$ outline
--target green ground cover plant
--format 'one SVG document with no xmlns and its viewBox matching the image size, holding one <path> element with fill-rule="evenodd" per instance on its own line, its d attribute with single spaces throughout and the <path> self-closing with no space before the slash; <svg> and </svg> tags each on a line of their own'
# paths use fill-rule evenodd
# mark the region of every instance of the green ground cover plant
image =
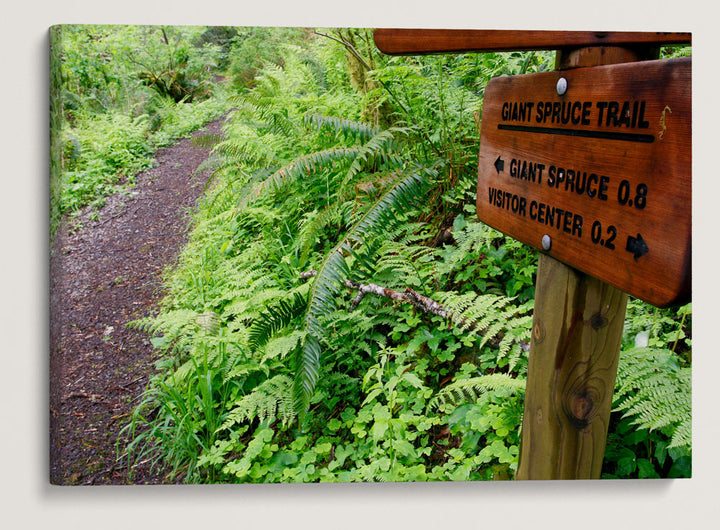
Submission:
<svg viewBox="0 0 720 530">
<path fill-rule="evenodd" d="M 477 221 L 475 206 L 478 149 L 484 87 L 492 76 L 553 69 L 553 56 L 540 53 L 470 54 L 418 57 L 385 57 L 374 49 L 369 29 L 197 29 L 197 39 L 222 51 L 215 57 L 229 79 L 228 107 L 233 109 L 222 136 L 197 139 L 214 150 L 204 167 L 214 172 L 193 220 L 190 239 L 176 266 L 166 271 L 167 294 L 156 315 L 130 324 L 147 332 L 158 353 L 157 371 L 124 431 L 129 472 L 135 459 L 150 459 L 187 483 L 216 483 L 492 480 L 512 479 L 517 468 L 537 261 L 537 252 Z M 606 478 L 688 477 L 691 472 L 691 305 L 661 311 L 634 299 L 629 304 L 603 474 Z M 121 119 L 111 127 L 125 153 L 135 150 L 136 127 L 151 127 L 150 113 Z M 155 102 L 156 108 L 196 108 L 165 99 Z M 262 61 L 249 57 L 251 47 L 257 45 Z"/>
</svg>

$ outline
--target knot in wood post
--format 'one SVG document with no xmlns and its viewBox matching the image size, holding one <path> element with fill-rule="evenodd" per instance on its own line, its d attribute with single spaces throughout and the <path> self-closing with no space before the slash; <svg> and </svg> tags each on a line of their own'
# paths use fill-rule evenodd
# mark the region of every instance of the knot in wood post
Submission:
<svg viewBox="0 0 720 530">
<path fill-rule="evenodd" d="M 536 292 L 535 313 L 529 362 L 519 466 L 516 479 L 582 479 L 599 478 L 603 459 L 627 300 L 627 294 L 601 281 L 586 275 L 546 255 L 540 255 Z"/>
<path fill-rule="evenodd" d="M 582 430 L 591 425 L 594 419 L 600 411 L 608 396 L 606 390 L 603 380 L 599 378 L 592 378 L 590 381 L 583 383 L 579 381 L 577 386 L 572 386 L 568 391 L 564 393 L 562 405 L 562 410 L 565 416 L 575 429 Z"/>
</svg>

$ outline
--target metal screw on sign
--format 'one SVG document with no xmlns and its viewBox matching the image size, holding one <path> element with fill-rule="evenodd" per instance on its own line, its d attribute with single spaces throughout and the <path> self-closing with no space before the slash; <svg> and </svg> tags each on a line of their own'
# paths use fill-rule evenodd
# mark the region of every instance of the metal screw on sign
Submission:
<svg viewBox="0 0 720 530">
<path fill-rule="evenodd" d="M 558 95 L 563 95 L 566 93 L 568 84 L 567 85 L 567 80 L 563 77 L 562 77 L 557 81 L 557 85 L 556 87 Z"/>
<path fill-rule="evenodd" d="M 551 248 L 552 244 L 552 240 L 550 236 L 546 234 L 542 236 L 542 248 L 547 251 Z"/>
</svg>

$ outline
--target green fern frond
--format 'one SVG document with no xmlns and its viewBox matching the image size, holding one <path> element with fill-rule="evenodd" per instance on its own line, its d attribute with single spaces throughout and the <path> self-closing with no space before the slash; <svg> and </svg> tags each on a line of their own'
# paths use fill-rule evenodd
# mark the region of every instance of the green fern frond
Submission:
<svg viewBox="0 0 720 530">
<path fill-rule="evenodd" d="M 277 300 L 286 296 L 288 291 L 278 288 L 272 281 L 265 279 L 260 279 L 254 283 L 257 289 L 261 289 L 262 285 L 267 285 L 267 288 L 253 292 L 247 289 L 242 288 L 227 292 L 226 298 L 230 300 L 224 309 L 223 315 L 226 320 L 230 320 L 239 321 L 239 326 L 244 321 L 250 321 L 255 322 L 257 318 L 261 318 L 262 310 L 267 304 L 272 304 Z"/>
<path fill-rule="evenodd" d="M 234 358 L 230 361 L 235 363 L 229 369 L 224 372 L 223 378 L 223 382 L 226 382 L 232 379 L 245 378 L 249 375 L 253 374 L 262 373 L 265 377 L 269 377 L 270 369 L 267 365 L 251 359 L 246 362 L 237 362 Z"/>
<path fill-rule="evenodd" d="M 252 123 L 255 128 L 264 132 L 291 137 L 296 137 L 299 131 L 298 126 L 290 115 L 287 106 L 274 98 L 269 98 L 262 94 L 254 93 L 247 93 L 229 98 L 229 103 L 235 106 L 236 113 L 247 119 L 246 123 Z"/>
<path fill-rule="evenodd" d="M 293 138 L 297 137 L 298 127 L 288 113 L 287 108 L 281 107 L 264 116 L 265 121 L 264 125 L 267 131 L 275 135 L 281 135 L 289 138 Z"/>
<path fill-rule="evenodd" d="M 293 248 L 301 252 L 300 261 L 304 263 L 307 259 L 311 248 L 318 238 L 321 231 L 327 226 L 334 223 L 343 223 L 343 218 L 341 210 L 333 203 L 327 208 L 319 212 L 316 210 L 307 214 L 300 224 L 300 228 L 293 244 Z"/>
<path fill-rule="evenodd" d="M 284 296 L 286 292 L 278 287 L 277 282 L 266 274 L 259 265 L 254 263 L 253 247 L 250 247 L 233 259 L 224 260 L 214 272 L 215 276 L 222 282 L 223 287 L 218 293 L 219 297 L 216 301 L 222 308 L 222 318 L 228 322 L 254 319 L 268 301 Z M 241 268 L 237 266 L 239 262 L 246 262 L 252 265 Z"/>
<path fill-rule="evenodd" d="M 295 330 L 289 336 L 276 336 L 267 341 L 265 348 L 265 353 L 262 360 L 265 361 L 278 358 L 284 358 L 291 353 L 294 352 L 298 345 L 302 343 L 304 335 L 303 331 L 299 330 Z"/>
<path fill-rule="evenodd" d="M 514 299 L 500 295 L 488 294 L 444 292 L 440 291 L 434 295 L 446 310 L 451 323 L 465 333 L 464 341 L 477 336 L 477 347 L 481 349 L 486 346 L 493 348 L 496 361 L 507 359 L 501 366 L 507 365 L 507 370 L 523 374 L 527 368 L 526 363 L 531 333 L 532 320 L 531 305 L 527 303 L 519 306 L 514 304 Z"/>
<path fill-rule="evenodd" d="M 228 102 L 234 109 L 235 113 L 248 118 L 258 117 L 262 120 L 276 108 L 277 104 L 273 98 L 269 98 L 261 93 L 251 92 L 233 95 L 228 98 Z"/>
<path fill-rule="evenodd" d="M 249 334 L 249 346 L 253 351 L 257 351 L 268 342 L 269 338 L 280 330 L 286 327 L 296 318 L 304 314 L 307 308 L 308 300 L 301 293 L 295 293 L 294 297 L 290 300 L 280 300 L 275 306 L 268 308 L 254 321 Z"/>
<path fill-rule="evenodd" d="M 336 162 L 345 162 L 352 161 L 359 152 L 359 148 L 333 148 L 325 150 L 314 152 L 296 159 L 273 173 L 242 196 L 239 202 L 238 211 L 260 195 L 266 190 L 276 191 L 294 182 Z"/>
<path fill-rule="evenodd" d="M 386 189 L 393 184 L 403 176 L 403 172 L 397 169 L 369 174 L 354 184 L 352 194 L 348 188 L 345 191 L 346 196 L 353 196 L 356 204 L 362 200 L 362 196 L 372 197 Z"/>
<path fill-rule="evenodd" d="M 310 402 L 316 386 L 320 367 L 321 346 L 318 340 L 314 335 L 306 334 L 302 348 L 297 349 L 296 353 L 294 366 L 295 374 L 292 393 L 295 409 L 299 416 L 301 423 L 309 407 Z"/>
<path fill-rule="evenodd" d="M 503 237 L 501 233 L 481 222 L 470 222 L 461 230 L 453 231 L 453 237 L 455 244 L 444 249 L 443 254 L 443 260 L 437 264 L 437 269 L 438 275 L 442 277 L 449 275 L 453 271 L 458 270 L 471 253 L 485 248 L 489 248 L 494 240 Z"/>
<path fill-rule="evenodd" d="M 453 313 L 457 315 L 461 315 L 470 307 L 471 307 L 478 297 L 477 293 L 471 291 L 460 294 L 453 292 L 440 292 L 435 295 L 441 303 Z"/>
<path fill-rule="evenodd" d="M 531 321 L 525 313 L 530 309 L 526 306 L 519 307 L 511 303 L 515 300 L 501 295 L 489 294 L 478 294 L 471 292 L 460 294 L 453 292 L 438 292 L 436 295 L 441 303 L 453 314 L 456 323 L 462 330 L 482 335 L 480 347 L 488 343 L 495 343 L 496 348 L 502 339 L 500 335 L 506 330 L 527 327 Z"/>
<path fill-rule="evenodd" d="M 692 443 L 692 422 L 690 418 L 685 418 L 677 424 L 670 443 L 668 447 L 670 448 L 679 447 L 691 447 Z"/>
<path fill-rule="evenodd" d="M 194 173 L 196 175 L 202 174 L 207 171 L 211 172 L 211 174 L 215 174 L 218 170 L 225 166 L 225 161 L 222 157 L 215 153 L 211 153 L 197 168 Z"/>
<path fill-rule="evenodd" d="M 475 401 L 479 396 L 488 391 L 505 390 L 511 395 L 513 395 L 524 392 L 526 384 L 524 379 L 515 378 L 507 374 L 501 373 L 496 373 L 467 379 L 463 379 L 453 382 L 437 392 L 435 396 L 430 400 L 427 406 L 428 411 L 435 409 L 436 410 L 445 405 L 456 405 L 464 401 Z"/>
<path fill-rule="evenodd" d="M 382 232 L 397 223 L 396 212 L 404 212 L 411 209 L 415 205 L 422 201 L 424 189 L 436 172 L 429 168 L 421 168 L 412 170 L 385 192 L 365 214 L 359 220 L 353 229 L 348 233 L 347 240 L 353 242 L 354 246 L 362 245 L 368 236 Z"/>
<path fill-rule="evenodd" d="M 251 134 L 243 136 L 231 138 L 224 140 L 215 146 L 215 152 L 229 160 L 235 163 L 242 163 L 250 165 L 265 165 L 277 162 L 277 153 L 287 148 L 286 142 L 285 138 L 270 134 L 260 136 L 256 134 Z"/>
<path fill-rule="evenodd" d="M 358 174 L 367 166 L 373 165 L 379 162 L 390 162 L 395 166 L 399 166 L 403 163 L 400 158 L 391 154 L 396 133 L 405 133 L 407 129 L 395 128 L 380 131 L 366 142 L 358 152 L 340 186 L 340 194 L 344 195 L 347 187 Z"/>
<path fill-rule="evenodd" d="M 225 161 L 218 156 L 214 156 L 214 160 L 218 160 L 220 167 L 215 169 L 206 183 L 203 190 L 204 194 L 201 204 L 207 208 L 209 220 L 216 223 L 228 222 L 234 208 L 236 202 L 235 183 L 243 177 L 227 178 L 220 184 L 211 189 L 212 184 L 216 181 L 216 177 L 223 173 L 222 169 L 225 167 Z M 212 156 L 205 161 L 213 160 Z"/>
<path fill-rule="evenodd" d="M 304 119 L 305 125 L 313 127 L 318 131 L 326 129 L 332 130 L 336 133 L 341 133 L 350 138 L 358 139 L 363 142 L 368 140 L 378 133 L 378 128 L 370 124 L 331 116 L 313 115 L 306 115 Z"/>
<path fill-rule="evenodd" d="M 418 234 L 405 235 L 401 241 L 395 241 L 389 238 L 381 244 L 378 254 L 376 270 L 378 275 L 386 274 L 392 283 L 391 287 L 398 286 L 418 286 L 423 285 L 425 278 L 433 271 L 428 267 L 421 266 L 433 260 L 435 253 L 435 249 L 418 243 L 426 239 L 427 235 L 424 231 Z"/>
<path fill-rule="evenodd" d="M 195 323 L 206 333 L 211 334 L 216 334 L 220 328 L 221 322 L 219 316 L 215 312 L 211 311 L 205 311 L 205 312 L 198 314 L 195 319 Z"/>
<path fill-rule="evenodd" d="M 295 419 L 296 415 L 293 407 L 291 391 L 292 381 L 287 375 L 279 374 L 265 381 L 259 385 L 250 393 L 239 400 L 234 408 L 229 412 L 225 421 L 219 430 L 226 430 L 240 423 L 248 423 L 256 420 L 261 421 L 280 419 L 283 425 L 288 425 Z"/>
<path fill-rule="evenodd" d="M 168 311 L 161 313 L 156 317 L 148 317 L 129 322 L 127 326 L 144 332 L 150 335 L 162 335 L 164 345 L 168 349 L 172 344 L 172 350 L 181 351 L 189 348 L 192 343 L 192 338 L 199 330 L 203 329 L 204 320 L 203 314 L 187 309 L 180 309 L 178 310 Z"/>
<path fill-rule="evenodd" d="M 508 357 L 508 370 L 514 371 L 522 359 L 527 357 L 527 353 L 530 344 L 533 315 L 529 314 L 522 316 L 512 315 L 512 325 L 506 327 L 505 335 L 501 339 L 498 349 L 498 359 Z M 521 374 L 525 370 L 520 370 Z"/>
<path fill-rule="evenodd" d="M 634 422 L 640 429 L 662 430 L 672 436 L 671 446 L 675 447 L 691 445 L 692 390 L 691 369 L 680 366 L 674 354 L 668 350 L 658 350 L 650 348 L 636 348 L 621 353 L 613 403 L 615 411 L 623 411 L 623 417 L 632 417 Z"/>
</svg>

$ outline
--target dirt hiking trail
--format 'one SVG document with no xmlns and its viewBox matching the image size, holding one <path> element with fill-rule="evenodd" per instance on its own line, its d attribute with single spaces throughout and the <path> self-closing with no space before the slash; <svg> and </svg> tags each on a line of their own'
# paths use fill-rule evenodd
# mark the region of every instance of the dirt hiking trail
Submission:
<svg viewBox="0 0 720 530">
<path fill-rule="evenodd" d="M 187 239 L 190 214 L 209 177 L 209 173 L 195 175 L 195 170 L 208 157 L 209 149 L 192 147 L 190 139 L 183 139 L 172 146 L 159 150 L 156 157 L 158 165 L 139 175 L 135 187 L 107 198 L 98 220 L 91 220 L 92 208 L 86 208 L 77 219 L 81 224 L 75 230 L 65 218 L 55 236 L 50 262 L 50 483 L 66 485 L 122 484 L 168 484 L 167 474 L 159 470 L 149 471 L 149 462 L 142 462 L 133 469 L 132 482 L 128 479 L 126 463 L 117 459 L 116 444 L 120 430 L 127 422 L 154 369 L 155 354 L 146 334 L 126 327 L 127 322 L 150 315 L 163 295 L 162 272 L 174 262 Z M 208 124 L 194 134 L 221 133 L 223 118 Z"/>
</svg>

